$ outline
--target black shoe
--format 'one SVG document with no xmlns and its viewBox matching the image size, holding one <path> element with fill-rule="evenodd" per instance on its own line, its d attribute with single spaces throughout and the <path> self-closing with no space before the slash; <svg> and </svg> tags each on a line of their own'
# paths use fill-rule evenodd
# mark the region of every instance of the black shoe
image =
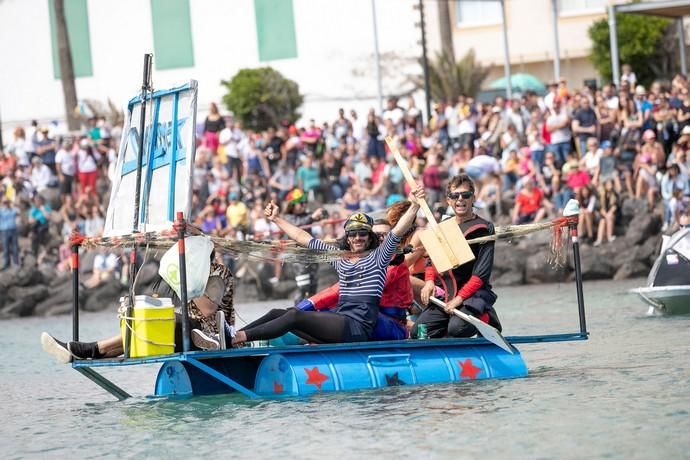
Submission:
<svg viewBox="0 0 690 460">
<path fill-rule="evenodd" d="M 72 353 L 70 353 L 68 346 L 65 342 L 59 341 L 45 332 L 41 333 L 41 344 L 44 351 L 52 355 L 60 362 L 65 364 L 72 361 Z"/>
<path fill-rule="evenodd" d="M 98 359 L 103 356 L 98 352 L 97 342 L 81 342 L 71 341 L 67 343 L 67 347 L 70 352 L 74 358 L 81 359 Z"/>
</svg>

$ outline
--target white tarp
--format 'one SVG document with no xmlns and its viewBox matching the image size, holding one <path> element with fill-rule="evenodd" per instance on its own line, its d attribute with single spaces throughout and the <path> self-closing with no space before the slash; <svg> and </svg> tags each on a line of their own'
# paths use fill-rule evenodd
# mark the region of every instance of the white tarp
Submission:
<svg viewBox="0 0 690 460">
<path fill-rule="evenodd" d="M 195 133 L 197 97 L 197 81 L 191 80 L 188 84 L 167 90 L 155 91 L 147 102 L 146 111 L 146 123 L 142 164 L 139 218 L 138 227 L 134 229 L 134 210 L 136 185 L 138 144 L 141 110 L 141 99 L 138 95 L 130 101 L 127 108 L 114 179 L 105 223 L 104 236 L 113 236 L 134 233 L 171 229 L 177 211 L 182 211 L 188 220 L 191 209 L 192 181 L 196 144 Z"/>
</svg>

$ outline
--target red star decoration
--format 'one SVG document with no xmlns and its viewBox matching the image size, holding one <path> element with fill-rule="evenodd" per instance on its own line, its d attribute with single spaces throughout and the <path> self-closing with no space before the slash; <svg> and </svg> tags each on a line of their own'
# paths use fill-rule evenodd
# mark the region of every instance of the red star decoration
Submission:
<svg viewBox="0 0 690 460">
<path fill-rule="evenodd" d="M 316 386 L 321 391 L 322 384 L 329 378 L 327 375 L 320 373 L 318 367 L 315 367 L 310 370 L 304 367 L 304 370 L 307 376 L 306 384 L 312 384 Z"/>
<path fill-rule="evenodd" d="M 465 378 L 473 380 L 476 379 L 478 372 L 479 374 L 482 370 L 481 368 L 474 366 L 472 360 L 468 358 L 464 362 L 458 361 L 461 371 L 459 375 L 461 378 Z"/>
<path fill-rule="evenodd" d="M 274 381 L 273 386 L 274 393 L 282 393 L 284 390 L 284 388 L 282 384 L 277 381 Z"/>
</svg>

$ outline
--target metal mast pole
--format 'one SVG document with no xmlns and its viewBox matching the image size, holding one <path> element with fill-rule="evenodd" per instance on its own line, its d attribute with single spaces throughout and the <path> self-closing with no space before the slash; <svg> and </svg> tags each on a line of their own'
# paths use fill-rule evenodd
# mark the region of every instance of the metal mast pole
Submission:
<svg viewBox="0 0 690 460">
<path fill-rule="evenodd" d="M 557 82 L 561 76 L 560 63 L 560 47 L 559 43 L 558 20 L 558 0 L 551 0 L 552 4 L 553 20 L 553 27 L 554 49 L 554 81 Z"/>
<path fill-rule="evenodd" d="M 147 97 L 148 92 L 151 90 L 151 82 L 152 54 L 148 53 L 144 55 L 144 65 L 141 98 L 140 117 L 137 162 L 136 183 L 133 224 L 132 233 L 138 233 L 141 192 L 142 168 L 145 139 L 145 132 L 146 124 L 145 120 Z M 126 314 L 126 325 L 124 349 L 124 354 L 125 358 L 129 358 L 130 354 L 131 330 L 131 319 L 135 303 L 135 298 L 134 285 L 136 278 L 136 260 L 137 248 L 135 246 L 130 254 L 130 270 L 129 303 Z"/>
<path fill-rule="evenodd" d="M 608 17 L 610 40 L 612 75 L 613 82 L 618 86 L 620 83 L 620 67 L 618 51 L 617 32 L 616 10 L 615 5 L 608 5 Z"/>
<path fill-rule="evenodd" d="M 376 70 L 377 90 L 378 102 L 379 114 L 383 113 L 383 96 L 381 74 L 380 56 L 378 38 L 377 20 L 376 9 L 376 0 L 371 0 L 372 12 L 373 23 L 374 43 L 375 52 Z"/>
<path fill-rule="evenodd" d="M 431 96 L 430 92 L 429 69 L 427 53 L 426 33 L 423 0 L 419 0 L 420 22 L 422 38 L 423 66 L 425 93 L 426 120 L 427 124 L 431 118 Z"/>
<path fill-rule="evenodd" d="M 505 61 L 504 65 L 505 69 L 506 87 L 506 95 L 507 99 L 512 99 L 512 91 L 511 72 L 510 57 L 508 41 L 507 28 L 506 16 L 505 7 L 505 0 L 500 0 L 501 11 L 502 17 L 502 25 L 504 48 L 504 53 Z"/>
</svg>

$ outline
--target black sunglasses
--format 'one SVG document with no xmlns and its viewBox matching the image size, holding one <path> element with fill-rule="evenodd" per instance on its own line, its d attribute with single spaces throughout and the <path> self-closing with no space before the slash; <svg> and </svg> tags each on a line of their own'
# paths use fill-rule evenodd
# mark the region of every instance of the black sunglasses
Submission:
<svg viewBox="0 0 690 460">
<path fill-rule="evenodd" d="M 347 237 L 349 237 L 353 238 L 357 236 L 361 237 L 365 237 L 369 235 L 369 231 L 365 230 L 352 230 L 346 232 Z"/>
<path fill-rule="evenodd" d="M 473 196 L 473 192 L 469 191 L 465 191 L 461 192 L 447 193 L 447 198 L 451 200 L 458 200 L 459 198 L 468 199 L 472 197 Z"/>
</svg>

